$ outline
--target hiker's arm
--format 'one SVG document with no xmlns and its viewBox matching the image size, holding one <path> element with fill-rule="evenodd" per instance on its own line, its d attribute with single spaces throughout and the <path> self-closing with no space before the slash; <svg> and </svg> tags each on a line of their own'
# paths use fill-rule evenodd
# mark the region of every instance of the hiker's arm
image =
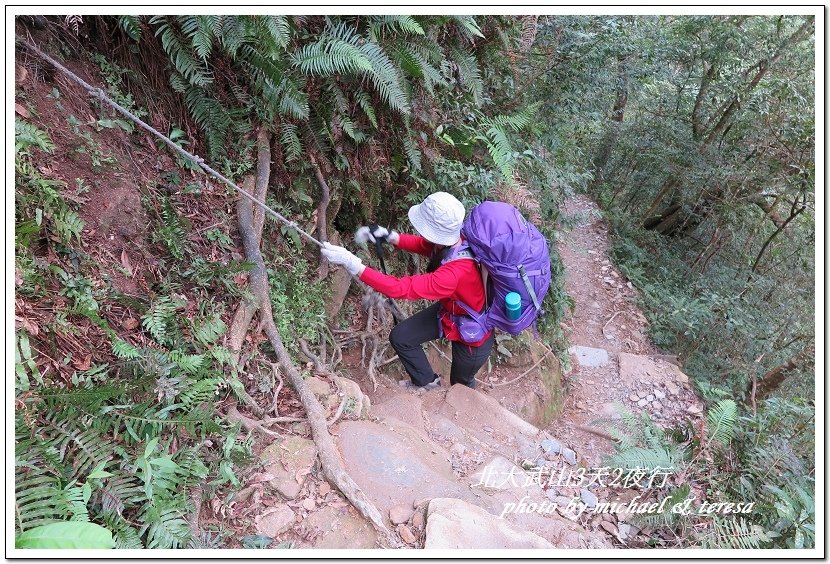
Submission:
<svg viewBox="0 0 830 564">
<path fill-rule="evenodd" d="M 361 280 L 376 290 L 394 299 L 421 299 L 436 300 L 452 297 L 458 285 L 458 276 L 453 269 L 445 268 L 439 269 L 433 273 L 409 276 L 399 278 L 382 273 L 369 267 L 365 267 L 360 277 Z"/>
<path fill-rule="evenodd" d="M 434 246 L 434 245 L 421 236 L 402 233 L 400 233 L 396 248 L 425 256 L 431 256 Z"/>
</svg>

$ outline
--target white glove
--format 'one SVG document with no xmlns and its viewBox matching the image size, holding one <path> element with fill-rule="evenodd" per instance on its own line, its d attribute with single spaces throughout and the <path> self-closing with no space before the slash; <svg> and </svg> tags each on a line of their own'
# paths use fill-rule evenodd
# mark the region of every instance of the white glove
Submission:
<svg viewBox="0 0 830 564">
<path fill-rule="evenodd" d="M 367 241 L 374 243 L 378 239 L 382 239 L 395 246 L 399 240 L 399 234 L 395 231 L 390 232 L 387 228 L 380 226 L 374 226 L 374 231 L 372 230 L 372 226 L 362 226 L 355 232 L 355 240 L 358 244 L 365 245 Z"/>
<path fill-rule="evenodd" d="M 327 242 L 323 242 L 321 253 L 326 257 L 329 262 L 343 266 L 351 275 L 358 275 L 363 268 L 361 259 L 342 246 L 333 245 Z"/>
</svg>

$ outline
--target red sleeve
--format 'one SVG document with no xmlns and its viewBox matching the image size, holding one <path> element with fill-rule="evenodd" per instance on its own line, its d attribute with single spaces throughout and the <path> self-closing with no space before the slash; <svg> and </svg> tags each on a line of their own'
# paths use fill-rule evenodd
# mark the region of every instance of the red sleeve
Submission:
<svg viewBox="0 0 830 564">
<path fill-rule="evenodd" d="M 430 274 L 415 275 L 398 278 L 384 274 L 367 266 L 359 278 L 376 290 L 394 299 L 421 299 L 436 300 L 450 298 L 455 292 L 459 282 L 458 269 L 443 267 Z"/>
<path fill-rule="evenodd" d="M 399 240 L 396 246 L 398 249 L 426 256 L 430 256 L 434 248 L 434 244 L 428 241 L 424 238 L 418 235 L 413 235 L 401 233 L 399 236 Z"/>
</svg>

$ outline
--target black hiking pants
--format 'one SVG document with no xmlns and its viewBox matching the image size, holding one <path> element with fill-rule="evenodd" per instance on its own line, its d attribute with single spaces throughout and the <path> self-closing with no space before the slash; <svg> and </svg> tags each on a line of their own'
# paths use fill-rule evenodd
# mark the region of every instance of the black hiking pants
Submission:
<svg viewBox="0 0 830 564">
<path fill-rule="evenodd" d="M 415 386 L 423 386 L 433 381 L 436 375 L 431 366 L 422 347 L 423 344 L 439 338 L 438 312 L 442 304 L 436 303 L 401 322 L 392 329 L 389 340 Z M 460 342 L 452 341 L 452 360 L 450 378 L 450 384 L 462 384 L 475 389 L 475 375 L 488 359 L 494 342 L 494 333 L 490 338 L 478 347 L 472 347 Z"/>
</svg>

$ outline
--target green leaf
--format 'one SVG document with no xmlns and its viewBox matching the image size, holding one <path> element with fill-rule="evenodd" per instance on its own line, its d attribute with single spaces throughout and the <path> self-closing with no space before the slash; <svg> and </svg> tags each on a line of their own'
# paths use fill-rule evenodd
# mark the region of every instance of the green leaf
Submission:
<svg viewBox="0 0 830 564">
<path fill-rule="evenodd" d="M 15 548 L 48 549 L 110 549 L 114 547 L 112 533 L 104 527 L 93 523 L 72 521 L 48 524 L 23 532 L 15 538 Z"/>
</svg>

